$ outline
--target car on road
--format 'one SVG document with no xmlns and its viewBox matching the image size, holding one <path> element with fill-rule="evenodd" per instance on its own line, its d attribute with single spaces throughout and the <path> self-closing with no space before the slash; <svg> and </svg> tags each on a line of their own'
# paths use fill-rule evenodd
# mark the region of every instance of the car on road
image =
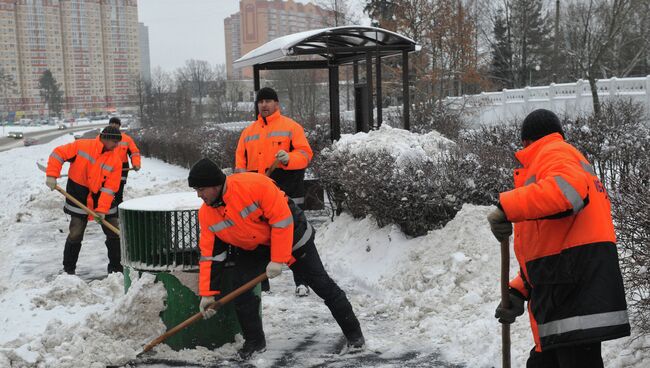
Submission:
<svg viewBox="0 0 650 368">
<path fill-rule="evenodd" d="M 24 144 L 24 146 L 29 146 L 33 145 L 38 144 L 38 140 L 37 139 L 28 137 L 29 138 L 25 138 L 23 142 Z"/>
<path fill-rule="evenodd" d="M 60 123 L 58 126 L 58 130 L 62 130 L 67 129 L 66 123 Z"/>
<path fill-rule="evenodd" d="M 7 136 L 11 138 L 20 139 L 24 138 L 23 137 L 23 132 L 15 131 L 10 131 Z"/>
</svg>

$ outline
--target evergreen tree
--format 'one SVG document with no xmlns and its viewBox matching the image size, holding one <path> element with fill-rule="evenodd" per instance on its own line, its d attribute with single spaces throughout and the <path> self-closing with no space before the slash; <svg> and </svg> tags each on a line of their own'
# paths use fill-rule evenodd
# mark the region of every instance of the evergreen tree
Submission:
<svg viewBox="0 0 650 368">
<path fill-rule="evenodd" d="M 379 27 L 395 31 L 396 26 L 395 17 L 395 11 L 397 7 L 397 0 L 366 0 L 366 5 L 363 10 L 371 17 L 371 25 L 375 27 Z"/>
<path fill-rule="evenodd" d="M 62 110 L 63 94 L 60 87 L 60 83 L 58 83 L 49 69 L 46 69 L 43 73 L 39 80 L 40 95 L 48 106 L 48 118 L 54 113 L 55 116 L 59 116 Z"/>
<path fill-rule="evenodd" d="M 494 32 L 494 41 L 492 44 L 492 52 L 491 50 L 492 59 L 490 67 L 490 78 L 501 88 L 512 88 L 514 84 L 512 70 L 512 46 L 508 34 L 507 24 L 502 10 L 499 10 L 496 16 L 493 32 Z"/>
<path fill-rule="evenodd" d="M 514 55 L 513 66 L 516 78 L 515 85 L 519 87 L 530 84 L 532 78 L 539 84 L 551 77 L 542 77 L 551 74 L 549 72 L 552 68 L 552 45 L 550 35 L 551 34 L 546 15 L 542 15 L 542 0 L 518 0 L 511 3 L 511 32 L 513 40 L 513 53 Z M 536 70 L 537 65 L 540 69 Z"/>
</svg>

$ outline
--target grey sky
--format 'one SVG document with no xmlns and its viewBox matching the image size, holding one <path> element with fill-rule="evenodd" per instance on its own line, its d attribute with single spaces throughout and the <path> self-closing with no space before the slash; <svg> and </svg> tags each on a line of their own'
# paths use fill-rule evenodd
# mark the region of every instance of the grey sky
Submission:
<svg viewBox="0 0 650 368">
<path fill-rule="evenodd" d="M 139 21 L 149 27 L 150 56 L 152 69 L 158 65 L 164 70 L 170 71 L 183 65 L 186 60 L 193 59 L 206 60 L 212 64 L 225 63 L 225 53 L 223 20 L 230 15 L 239 11 L 239 0 L 138 0 L 138 9 Z M 310 0 L 296 0 L 305 3 Z"/>
<path fill-rule="evenodd" d="M 212 64 L 225 63 L 223 19 L 239 10 L 239 0 L 138 0 L 138 11 L 139 21 L 149 27 L 149 35 L 151 67 L 159 66 L 165 70 L 170 71 L 181 66 L 189 59 L 196 59 L 207 60 Z"/>
</svg>

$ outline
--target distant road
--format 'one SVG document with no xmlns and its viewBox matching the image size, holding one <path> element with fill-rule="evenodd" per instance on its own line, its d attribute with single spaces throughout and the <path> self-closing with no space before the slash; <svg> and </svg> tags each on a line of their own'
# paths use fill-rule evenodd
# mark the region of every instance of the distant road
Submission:
<svg viewBox="0 0 650 368">
<path fill-rule="evenodd" d="M 98 127 L 106 126 L 105 122 L 102 123 L 90 124 L 59 130 L 55 128 L 24 133 L 22 139 L 17 139 L 6 137 L 0 137 L 0 152 L 19 147 L 24 146 L 23 140 L 25 138 L 34 138 L 38 140 L 38 144 L 47 143 L 54 139 L 64 135 L 79 131 L 90 130 L 94 129 Z M 11 127 L 4 127 L 7 131 L 11 130 Z"/>
</svg>

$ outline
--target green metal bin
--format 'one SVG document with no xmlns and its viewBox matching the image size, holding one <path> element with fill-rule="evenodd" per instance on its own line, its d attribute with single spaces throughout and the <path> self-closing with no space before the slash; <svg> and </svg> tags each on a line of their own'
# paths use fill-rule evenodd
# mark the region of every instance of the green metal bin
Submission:
<svg viewBox="0 0 650 368">
<path fill-rule="evenodd" d="M 121 235 L 122 262 L 124 266 L 125 290 L 129 289 L 131 282 L 131 272 L 148 272 L 156 275 L 156 281 L 162 282 L 167 292 L 166 308 L 161 314 L 161 318 L 169 330 L 198 312 L 199 299 L 198 292 L 198 261 L 200 253 L 198 247 L 199 235 L 198 210 L 202 202 L 193 191 L 144 197 L 123 202 L 119 207 L 119 212 Z M 232 303 L 220 309 L 214 318 L 202 320 L 167 339 L 165 343 L 175 350 L 200 346 L 214 348 L 233 341 L 236 334 L 241 332 Z M 226 268 L 224 277 L 223 292 L 229 291 L 231 269 Z M 254 291 L 259 294 L 260 290 L 259 284 Z"/>
</svg>

